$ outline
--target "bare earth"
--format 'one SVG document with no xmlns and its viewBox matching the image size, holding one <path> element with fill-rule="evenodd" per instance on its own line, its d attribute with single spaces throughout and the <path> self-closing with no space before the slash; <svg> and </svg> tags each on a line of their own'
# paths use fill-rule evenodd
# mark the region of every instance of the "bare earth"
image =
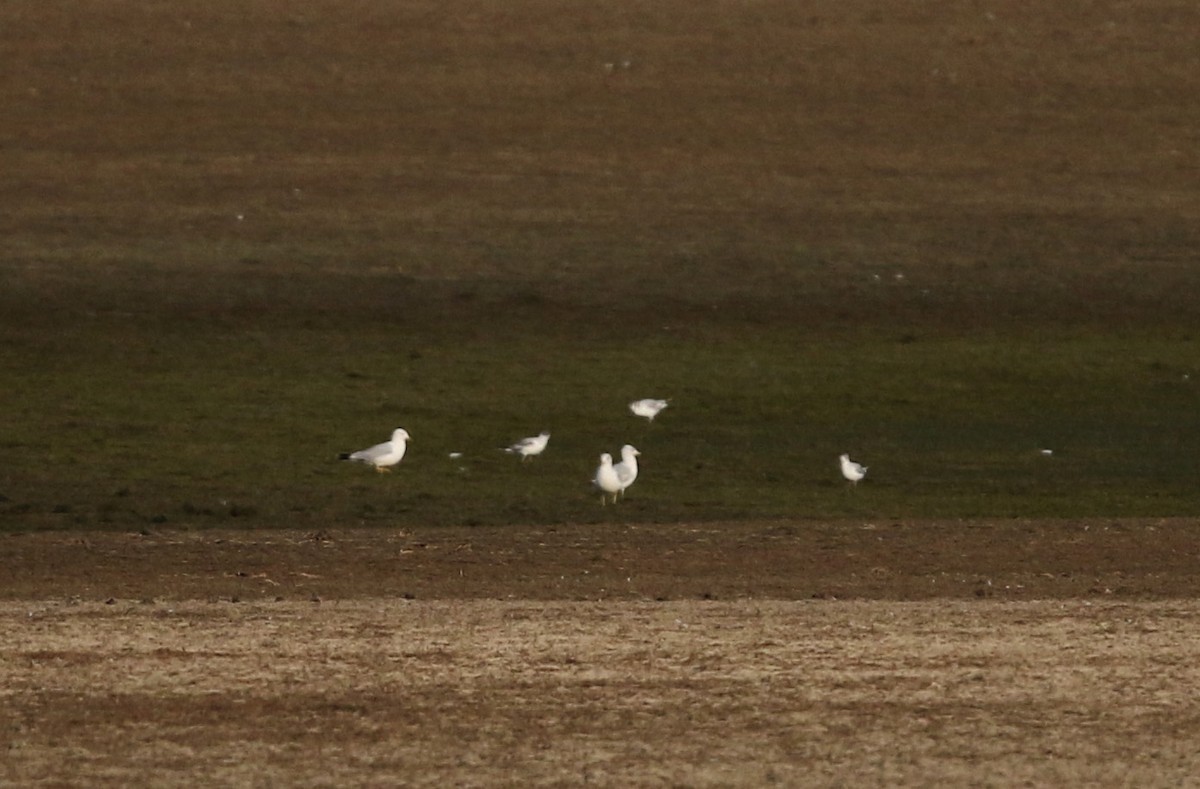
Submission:
<svg viewBox="0 0 1200 789">
<path fill-rule="evenodd" d="M 751 786 L 770 785 L 1184 785 L 1199 772 L 1200 707 L 1193 692 L 1200 679 L 1200 603 L 1195 602 L 1196 524 L 1189 521 L 885 523 L 794 522 L 685 525 L 295 532 L 28 533 L 0 537 L 5 599 L 0 605 L 0 728 L 4 737 L 3 785 L 609 785 Z"/>
</svg>

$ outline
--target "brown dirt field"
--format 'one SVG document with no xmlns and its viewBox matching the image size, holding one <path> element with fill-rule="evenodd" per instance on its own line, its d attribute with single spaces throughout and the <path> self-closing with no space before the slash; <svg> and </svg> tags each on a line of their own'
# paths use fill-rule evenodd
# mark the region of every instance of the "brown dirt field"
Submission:
<svg viewBox="0 0 1200 789">
<path fill-rule="evenodd" d="M 287 532 L 25 533 L 0 538 L 0 565 L 5 568 L 0 674 L 4 785 L 531 785 L 826 786 L 853 785 L 1183 785 L 1199 768 L 1200 705 L 1195 702 L 1200 626 L 1195 569 L 1200 553 L 1194 521 L 833 523 L 795 522 L 720 524 Z"/>
<path fill-rule="evenodd" d="M 903 7 L 871 0 L 575 3 L 549 0 L 378 3 L 264 0 L 235 4 L 181 0 L 114 5 L 20 0 L 0 24 L 0 42 L 20 66 L 0 75 L 6 111 L 0 121 L 0 228 L 9 247 L 7 308 L 42 321 L 47 306 L 141 315 L 167 293 L 166 310 L 203 316 L 256 315 L 290 306 L 316 313 L 387 314 L 400 299 L 422 322 L 498 294 L 511 304 L 564 305 L 564 324 L 577 304 L 622 302 L 654 321 L 677 301 L 742 317 L 811 323 L 882 320 L 870 296 L 871 276 L 901 271 L 939 298 L 888 307 L 889 318 L 903 324 L 943 321 L 955 329 L 995 321 L 1195 321 L 1198 200 L 1197 6 L 1175 0 L 989 6 L 940 0 Z"/>
<path fill-rule="evenodd" d="M 356 529 L 303 532 L 286 530 L 114 532 L 35 532 L 0 535 L 0 599 L 248 601 L 375 598 L 660 601 L 686 599 L 860 599 L 903 600 L 996 598 L 1025 600 L 1112 596 L 1135 601 L 1200 597 L 1200 533 L 1195 519 L 1100 520 L 1050 520 L 820 522 L 796 521 L 683 524 L 568 524 L 556 526 L 440 527 L 418 530 Z"/>
<path fill-rule="evenodd" d="M 1200 608 L 1194 603 L 1060 602 L 706 601 L 646 602 L 418 601 L 365 599 L 327 603 L 4 603 L 4 727 L 7 743 L 1 779 L 14 785 L 585 785 L 759 786 L 764 785 L 1096 785 L 1181 786 L 1199 770 L 1196 650 Z"/>
</svg>

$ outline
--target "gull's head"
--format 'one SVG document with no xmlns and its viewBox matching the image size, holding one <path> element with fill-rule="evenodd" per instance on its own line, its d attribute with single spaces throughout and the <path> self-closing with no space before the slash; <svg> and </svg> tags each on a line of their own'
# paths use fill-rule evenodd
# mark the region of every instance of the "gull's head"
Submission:
<svg viewBox="0 0 1200 789">
<path fill-rule="evenodd" d="M 621 453 L 623 457 L 640 456 L 641 452 L 631 445 L 627 444 L 622 447 Z"/>
<path fill-rule="evenodd" d="M 600 456 L 600 461 L 601 465 L 612 465 L 612 458 L 611 454 L 607 453 L 602 453 Z"/>
<path fill-rule="evenodd" d="M 391 440 L 397 442 L 411 440 L 410 434 L 403 428 L 396 428 L 393 432 Z"/>
<path fill-rule="evenodd" d="M 839 460 L 844 463 L 849 462 L 849 455 L 847 454 L 841 454 Z"/>
</svg>

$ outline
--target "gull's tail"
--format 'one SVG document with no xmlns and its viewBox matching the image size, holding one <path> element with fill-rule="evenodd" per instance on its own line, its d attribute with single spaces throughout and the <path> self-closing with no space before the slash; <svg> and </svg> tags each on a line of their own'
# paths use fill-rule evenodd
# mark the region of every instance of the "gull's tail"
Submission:
<svg viewBox="0 0 1200 789">
<path fill-rule="evenodd" d="M 350 460 L 352 453 L 348 453 L 342 452 L 344 453 L 339 453 L 338 458 L 340 460 Z"/>
</svg>

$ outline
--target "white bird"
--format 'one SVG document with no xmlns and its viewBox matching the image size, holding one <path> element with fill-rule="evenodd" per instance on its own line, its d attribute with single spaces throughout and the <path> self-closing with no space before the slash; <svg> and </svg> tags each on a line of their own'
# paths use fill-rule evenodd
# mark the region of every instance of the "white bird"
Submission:
<svg viewBox="0 0 1200 789">
<path fill-rule="evenodd" d="M 860 480 L 864 478 L 868 469 L 864 466 L 851 460 L 848 454 L 842 454 L 840 457 L 841 472 L 846 479 L 854 485 Z"/>
<path fill-rule="evenodd" d="M 611 494 L 614 505 L 618 494 L 621 490 L 621 483 L 613 466 L 612 457 L 609 453 L 601 453 L 600 462 L 593 479 L 593 483 L 601 492 L 601 502 L 604 506 L 607 502 L 607 496 Z"/>
<path fill-rule="evenodd" d="M 631 402 L 628 407 L 634 415 L 646 418 L 648 421 L 653 422 L 654 418 L 664 409 L 668 407 L 669 401 L 664 399 L 645 398 Z"/>
<path fill-rule="evenodd" d="M 550 436 L 550 432 L 542 432 L 537 436 L 524 438 L 504 449 L 505 452 L 521 455 L 522 462 L 533 456 L 539 455 L 546 449 Z"/>
<path fill-rule="evenodd" d="M 365 463 L 371 465 L 378 472 L 390 471 L 390 467 L 400 462 L 406 451 L 406 442 L 412 438 L 404 428 L 396 428 L 393 432 L 390 440 L 356 452 L 339 454 L 339 459 Z"/>
<path fill-rule="evenodd" d="M 622 461 L 614 466 L 620 485 L 619 493 L 623 497 L 625 489 L 631 486 L 637 478 L 639 469 L 637 458 L 641 453 L 632 445 L 626 444 L 621 449 Z"/>
</svg>

